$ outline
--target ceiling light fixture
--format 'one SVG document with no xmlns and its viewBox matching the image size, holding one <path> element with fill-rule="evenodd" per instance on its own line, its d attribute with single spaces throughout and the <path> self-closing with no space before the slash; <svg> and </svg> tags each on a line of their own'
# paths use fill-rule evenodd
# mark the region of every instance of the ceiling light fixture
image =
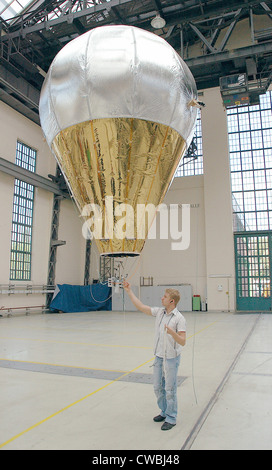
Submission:
<svg viewBox="0 0 272 470">
<path fill-rule="evenodd" d="M 159 29 L 164 27 L 166 23 L 166 21 L 158 14 L 156 14 L 155 18 L 153 18 L 151 22 L 151 26 L 155 29 Z"/>
</svg>

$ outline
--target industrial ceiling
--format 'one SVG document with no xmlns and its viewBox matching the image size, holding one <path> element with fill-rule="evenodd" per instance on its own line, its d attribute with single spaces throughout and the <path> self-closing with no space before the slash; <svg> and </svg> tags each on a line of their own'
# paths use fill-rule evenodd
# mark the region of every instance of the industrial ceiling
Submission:
<svg viewBox="0 0 272 470">
<path fill-rule="evenodd" d="M 219 85 L 220 77 L 244 72 L 260 91 L 266 91 L 272 79 L 272 26 L 267 28 L 267 21 L 272 21 L 272 1 L 230 0 L 226 1 L 212 0 L 35 0 L 0 0 L 0 99 L 5 102 L 39 125 L 39 116 L 38 107 L 40 90 L 46 73 L 55 56 L 64 45 L 78 36 L 98 26 L 119 24 L 132 25 L 155 33 L 162 37 L 172 45 L 185 61 L 193 73 L 199 91 Z M 248 20 L 250 40 L 246 46 L 235 49 L 229 47 L 229 40 L 238 23 L 244 19 Z M 163 27 L 155 28 L 151 25 L 151 21 L 157 14 L 166 22 Z M 266 27 L 256 30 L 255 18 L 263 19 Z M 197 46 L 198 54 L 193 56 L 193 46 Z"/>
</svg>

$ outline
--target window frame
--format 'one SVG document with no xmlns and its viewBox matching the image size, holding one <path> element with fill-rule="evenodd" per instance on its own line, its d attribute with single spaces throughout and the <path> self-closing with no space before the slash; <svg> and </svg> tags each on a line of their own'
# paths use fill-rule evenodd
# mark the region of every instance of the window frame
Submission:
<svg viewBox="0 0 272 470">
<path fill-rule="evenodd" d="M 9 275 L 10 281 L 27 281 L 31 280 L 31 266 L 32 244 L 33 220 L 34 202 L 35 186 L 15 177 L 14 184 L 14 188 L 11 237 L 10 260 L 10 271 Z M 21 167 L 35 173 L 36 168 L 37 150 L 27 145 L 20 140 L 17 140 L 16 153 L 16 164 Z"/>
<path fill-rule="evenodd" d="M 189 151 L 186 152 L 181 160 L 179 165 L 176 170 L 175 177 L 182 177 L 191 176 L 202 175 L 204 171 L 203 168 L 203 151 L 202 132 L 201 115 L 201 111 L 199 108 L 198 111 L 194 136 L 192 141 L 196 146 L 196 158 L 188 156 Z"/>
<path fill-rule="evenodd" d="M 233 205 L 233 216 L 234 232 L 241 231 L 263 231 L 272 229 L 272 92 L 268 91 L 265 95 L 260 95 L 260 104 L 256 105 L 239 106 L 228 108 L 227 113 L 229 149 L 231 181 Z"/>
</svg>

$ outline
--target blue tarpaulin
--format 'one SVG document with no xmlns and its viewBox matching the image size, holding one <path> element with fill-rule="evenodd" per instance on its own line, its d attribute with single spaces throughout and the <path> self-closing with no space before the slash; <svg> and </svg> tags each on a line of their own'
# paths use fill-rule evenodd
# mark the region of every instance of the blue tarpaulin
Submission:
<svg viewBox="0 0 272 470">
<path fill-rule="evenodd" d="M 106 285 L 98 284 L 94 284 L 85 286 L 64 284 L 57 284 L 56 288 L 50 307 L 51 312 L 58 311 L 67 313 L 76 312 L 83 312 L 101 310 L 112 310 L 111 292 L 111 288 Z"/>
</svg>

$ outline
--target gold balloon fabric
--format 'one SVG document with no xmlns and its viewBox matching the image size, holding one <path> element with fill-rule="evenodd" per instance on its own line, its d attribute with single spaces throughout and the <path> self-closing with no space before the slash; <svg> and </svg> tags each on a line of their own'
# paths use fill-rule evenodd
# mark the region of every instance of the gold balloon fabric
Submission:
<svg viewBox="0 0 272 470">
<path fill-rule="evenodd" d="M 59 132 L 53 140 L 52 148 L 60 166 L 69 183 L 70 189 L 79 209 L 82 214 L 87 205 L 95 204 L 102 209 L 102 237 L 95 238 L 100 254 L 116 256 L 132 256 L 139 255 L 142 250 L 150 227 L 146 224 L 146 216 L 141 220 L 137 219 L 137 205 L 141 204 L 145 206 L 152 203 L 156 207 L 161 203 L 174 176 L 176 169 L 186 148 L 186 141 L 174 130 L 168 126 L 141 119 L 131 118 L 107 118 L 87 121 L 73 125 Z M 127 225 L 133 224 L 133 235 L 121 237 L 113 231 L 112 236 L 105 235 L 108 214 L 104 207 L 107 199 L 112 200 L 114 227 L 121 220 L 124 215 L 122 211 L 124 203 L 133 208 L 133 213 L 125 211 L 126 222 L 123 228 L 125 234 Z M 139 228 L 144 235 L 139 236 Z M 92 216 L 88 213 L 87 219 Z"/>
<path fill-rule="evenodd" d="M 83 231 L 88 223 L 101 255 L 123 256 L 140 254 L 148 233 L 147 217 L 137 209 L 149 206 L 156 208 L 161 204 L 185 149 L 189 147 L 193 136 L 197 113 L 196 109 L 192 104 L 197 98 L 197 90 L 194 78 L 186 64 L 168 42 L 157 35 L 139 28 L 125 25 L 111 25 L 94 28 L 70 41 L 57 54 L 48 71 L 42 87 L 39 106 L 41 126 L 49 146 L 56 157 L 79 210 L 84 219 Z M 89 211 L 91 205 L 94 210 L 94 215 Z"/>
</svg>

